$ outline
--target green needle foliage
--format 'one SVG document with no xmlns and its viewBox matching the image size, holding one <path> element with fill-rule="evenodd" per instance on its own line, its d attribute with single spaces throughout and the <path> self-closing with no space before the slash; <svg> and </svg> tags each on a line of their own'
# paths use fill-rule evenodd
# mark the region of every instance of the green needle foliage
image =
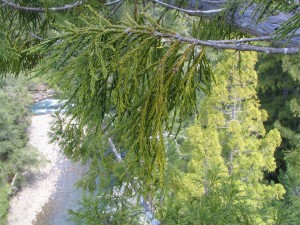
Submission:
<svg viewBox="0 0 300 225">
<path fill-rule="evenodd" d="M 54 82 L 63 84 L 62 89 L 72 97 L 66 107 L 70 109 L 64 121 L 58 122 L 56 128 L 57 132 L 53 139 L 60 138 L 60 144 L 66 154 L 76 160 L 84 157 L 86 149 L 98 149 L 97 139 L 103 135 L 118 137 L 119 144 L 126 149 L 126 172 L 141 179 L 146 186 L 162 180 L 165 163 L 165 153 L 163 139 L 164 132 L 173 132 L 175 120 L 183 121 L 185 117 L 196 111 L 196 90 L 202 90 L 209 91 L 213 78 L 205 56 L 205 49 L 200 49 L 191 44 L 186 44 L 179 41 L 169 43 L 167 39 L 152 34 L 166 31 L 147 15 L 143 16 L 138 23 L 129 18 L 119 25 L 114 25 L 91 9 L 89 15 L 81 17 L 82 26 L 78 26 L 68 23 L 60 28 L 60 34 L 38 45 L 28 53 L 43 54 L 45 58 L 38 71 L 40 73 L 50 73 Z M 111 115 L 112 120 L 104 120 L 107 114 Z"/>
</svg>

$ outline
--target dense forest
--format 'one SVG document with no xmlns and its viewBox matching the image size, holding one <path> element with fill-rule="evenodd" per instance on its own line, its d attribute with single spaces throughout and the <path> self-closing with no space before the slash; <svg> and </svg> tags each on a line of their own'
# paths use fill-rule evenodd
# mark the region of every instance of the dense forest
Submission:
<svg viewBox="0 0 300 225">
<path fill-rule="evenodd" d="M 27 144 L 28 110 L 30 99 L 27 86 L 23 80 L 31 76 L 41 76 L 60 89 L 67 100 L 63 113 L 57 113 L 51 136 L 52 140 L 57 142 L 66 156 L 72 160 L 90 164 L 89 169 L 79 184 L 86 192 L 77 211 L 70 211 L 72 219 L 77 224 L 145 224 L 300 224 L 300 58 L 299 51 L 300 17 L 298 1 L 235 1 L 169 0 L 63 1 L 1 0 L 0 16 L 2 20 L 0 34 L 3 39 L 0 45 L 0 73 L 2 77 L 0 89 L 0 186 L 0 224 L 5 221 L 11 185 L 16 175 L 24 173 L 38 158 Z"/>
<path fill-rule="evenodd" d="M 6 214 L 9 206 L 8 203 L 9 196 L 21 188 L 21 185 L 24 180 L 24 175 L 34 168 L 32 167 L 38 164 L 38 154 L 28 143 L 28 134 L 27 129 L 30 123 L 30 113 L 29 106 L 32 102 L 32 97 L 28 90 L 28 81 L 24 76 L 17 79 L 11 76 L 8 76 L 0 81 L 0 102 L 1 106 L 0 111 L 0 177 L 0 224 L 5 224 Z"/>
</svg>

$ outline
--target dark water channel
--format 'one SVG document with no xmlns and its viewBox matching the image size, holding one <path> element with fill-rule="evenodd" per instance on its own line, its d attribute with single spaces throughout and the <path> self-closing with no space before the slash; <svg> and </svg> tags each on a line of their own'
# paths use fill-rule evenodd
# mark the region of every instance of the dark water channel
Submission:
<svg viewBox="0 0 300 225">
<path fill-rule="evenodd" d="M 80 163 L 75 163 L 69 160 L 65 159 L 61 159 L 56 166 L 60 169 L 61 173 L 57 181 L 56 190 L 52 195 L 49 202 L 43 206 L 42 211 L 38 214 L 36 219 L 33 225 L 73 225 L 69 218 L 68 209 L 73 209 L 74 210 L 79 207 L 77 202 L 81 200 L 82 193 L 83 194 L 81 189 L 76 188 L 75 184 L 82 176 L 87 170 L 88 166 L 81 165 Z M 58 110 L 62 106 L 63 102 L 59 100 L 55 99 L 47 99 L 43 101 L 35 104 L 31 108 L 32 113 L 37 115 L 42 114 L 52 113 Z"/>
</svg>

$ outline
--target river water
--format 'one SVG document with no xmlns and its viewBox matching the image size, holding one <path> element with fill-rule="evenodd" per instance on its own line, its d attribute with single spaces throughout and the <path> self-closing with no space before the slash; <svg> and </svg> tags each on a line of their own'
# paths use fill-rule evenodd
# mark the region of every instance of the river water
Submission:
<svg viewBox="0 0 300 225">
<path fill-rule="evenodd" d="M 32 225 L 72 225 L 74 224 L 69 218 L 68 210 L 78 208 L 78 201 L 80 201 L 83 194 L 81 189 L 76 188 L 76 183 L 83 175 L 87 171 L 88 167 L 71 161 L 67 159 L 63 159 L 58 162 L 56 166 L 61 172 L 56 184 L 56 191 L 51 195 L 50 200 L 43 207 L 41 212 L 37 216 L 35 221 Z M 64 101 L 59 100 L 55 99 L 47 99 L 38 103 L 37 103 L 32 106 L 31 111 L 36 115 L 47 114 L 52 113 L 56 111 L 63 105 Z"/>
<path fill-rule="evenodd" d="M 52 195 L 49 202 L 44 205 L 43 209 L 37 216 L 36 220 L 32 225 L 73 225 L 72 221 L 69 218 L 68 210 L 73 208 L 73 210 L 78 208 L 78 203 L 81 199 L 82 194 L 83 194 L 81 189 L 76 188 L 76 183 L 82 176 L 87 169 L 87 166 L 83 166 L 80 164 L 72 162 L 68 160 L 63 160 L 65 161 L 59 163 L 58 167 L 59 166 L 62 171 L 57 183 L 56 190 Z"/>
</svg>

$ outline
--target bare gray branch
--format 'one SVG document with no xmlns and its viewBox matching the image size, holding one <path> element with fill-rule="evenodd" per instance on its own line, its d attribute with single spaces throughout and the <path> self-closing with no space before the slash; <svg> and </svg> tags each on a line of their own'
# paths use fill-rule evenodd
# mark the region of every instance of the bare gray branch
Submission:
<svg viewBox="0 0 300 225">
<path fill-rule="evenodd" d="M 34 12 L 43 13 L 47 11 L 47 10 L 55 12 L 60 12 L 68 10 L 75 8 L 84 4 L 84 1 L 77 1 L 72 4 L 68 5 L 66 5 L 59 7 L 52 7 L 48 8 L 36 7 L 31 7 L 21 6 L 13 3 L 7 0 L 0 0 L 1 4 L 1 5 L 10 7 L 11 8 L 15 10 L 23 11 L 27 11 Z"/>
<path fill-rule="evenodd" d="M 255 46 L 247 44 L 242 44 L 242 42 L 250 42 L 254 40 L 256 40 L 257 42 L 257 38 L 253 39 L 253 40 L 249 39 L 233 40 L 228 43 L 232 43 L 237 42 L 234 44 L 229 44 L 225 42 L 227 41 L 221 41 L 207 40 L 209 41 L 199 40 L 194 38 L 190 38 L 186 37 L 176 34 L 177 35 L 171 34 L 167 34 L 159 32 L 154 32 L 153 35 L 157 37 L 164 38 L 168 41 L 176 40 L 202 46 L 206 46 L 218 49 L 230 49 L 240 51 L 252 51 L 261 52 L 269 54 L 284 54 L 289 55 L 298 54 L 299 52 L 299 47 L 297 48 L 291 47 L 287 48 L 258 46 Z M 264 37 L 260 39 L 269 39 L 266 37 Z"/>
</svg>

